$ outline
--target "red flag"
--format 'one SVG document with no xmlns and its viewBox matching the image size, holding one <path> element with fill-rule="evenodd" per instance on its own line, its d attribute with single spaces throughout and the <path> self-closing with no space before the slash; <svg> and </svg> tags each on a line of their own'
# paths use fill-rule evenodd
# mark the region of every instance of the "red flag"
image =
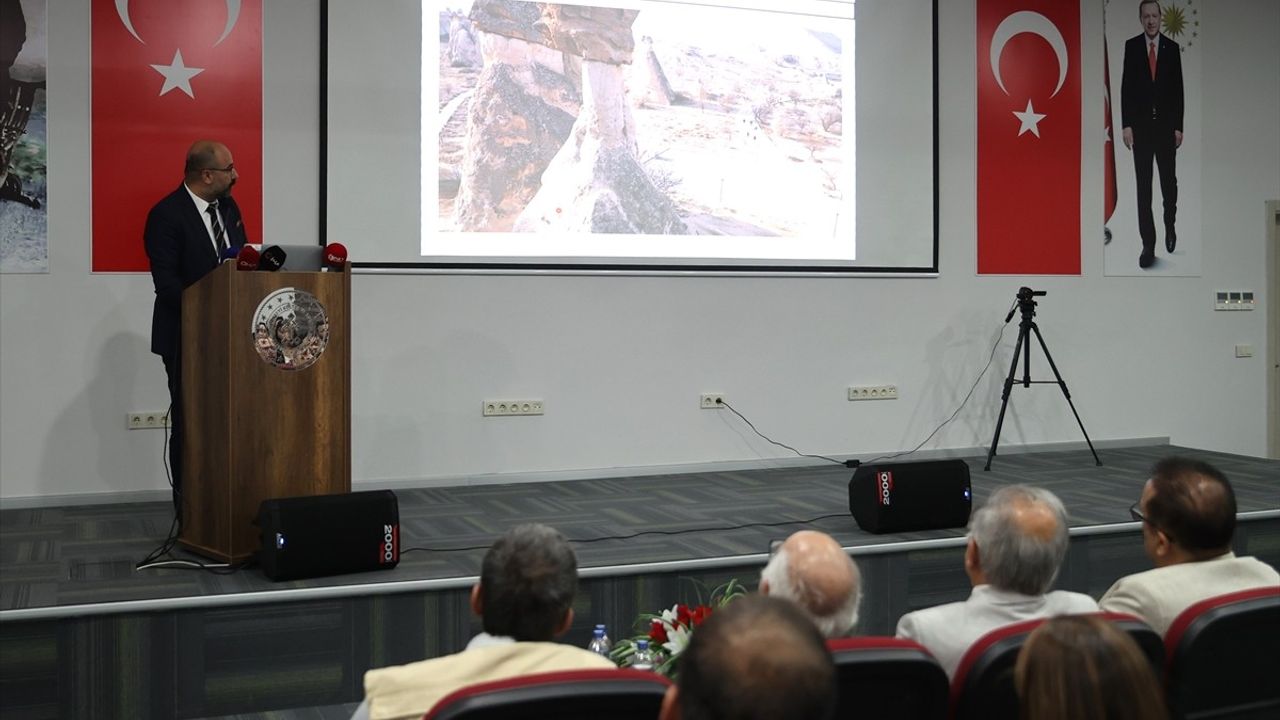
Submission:
<svg viewBox="0 0 1280 720">
<path fill-rule="evenodd" d="M 1104 32 L 1104 49 L 1105 117 L 1104 178 L 1104 225 L 1111 219 L 1117 204 L 1115 153 L 1113 130 L 1109 62 L 1109 55 Z"/>
<path fill-rule="evenodd" d="M 1080 0 L 1057 0 L 1048 3 L 1031 0 L 977 0 L 977 265 L 979 274 L 1079 274 L 1081 269 L 1080 230 L 1081 129 Z"/>
<path fill-rule="evenodd" d="M 262 0 L 92 0 L 92 270 L 97 271 L 147 271 L 148 265 L 142 241 L 143 226 L 150 207 L 181 183 L 185 152 L 194 140 L 211 139 L 225 143 L 232 152 L 239 179 L 233 192 L 244 216 L 250 240 L 260 241 L 262 206 Z"/>
</svg>

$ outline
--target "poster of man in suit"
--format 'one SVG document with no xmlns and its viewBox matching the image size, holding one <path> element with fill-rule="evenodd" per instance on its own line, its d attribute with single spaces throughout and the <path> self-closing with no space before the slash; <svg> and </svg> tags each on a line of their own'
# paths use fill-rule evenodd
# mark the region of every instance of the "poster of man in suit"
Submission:
<svg viewBox="0 0 1280 720">
<path fill-rule="evenodd" d="M 1201 155 L 1203 140 L 1199 91 L 1201 68 L 1199 45 L 1201 37 L 1199 9 L 1192 0 L 1110 0 L 1106 5 L 1105 30 L 1110 58 L 1122 58 L 1122 63 L 1110 65 L 1109 89 L 1119 91 L 1119 102 L 1111 97 L 1109 121 L 1116 155 L 1114 177 L 1118 197 L 1115 212 L 1106 225 L 1110 232 L 1104 251 L 1106 275 L 1200 276 L 1204 242 L 1201 224 Z M 1136 25 L 1139 32 L 1132 36 L 1127 31 Z"/>
</svg>

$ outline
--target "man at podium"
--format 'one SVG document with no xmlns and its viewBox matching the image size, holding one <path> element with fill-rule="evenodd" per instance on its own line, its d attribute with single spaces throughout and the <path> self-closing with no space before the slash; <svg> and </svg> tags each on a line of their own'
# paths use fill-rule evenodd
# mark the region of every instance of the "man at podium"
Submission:
<svg viewBox="0 0 1280 720">
<path fill-rule="evenodd" d="M 213 270 L 236 249 L 248 243 L 240 210 L 229 192 L 238 178 L 230 150 L 220 142 L 202 140 L 194 143 L 186 154 L 183 184 L 158 202 L 149 212 L 144 229 L 144 242 L 156 293 L 153 312 L 151 350 L 163 359 L 171 398 L 169 455 L 175 511 L 180 517 L 181 471 L 184 422 L 181 411 L 181 299 L 183 290 Z"/>
</svg>

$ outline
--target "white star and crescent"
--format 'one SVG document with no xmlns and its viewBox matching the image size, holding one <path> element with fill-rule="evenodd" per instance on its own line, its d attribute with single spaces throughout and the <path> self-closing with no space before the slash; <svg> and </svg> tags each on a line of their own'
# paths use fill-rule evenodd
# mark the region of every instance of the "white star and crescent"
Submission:
<svg viewBox="0 0 1280 720">
<path fill-rule="evenodd" d="M 204 68 L 186 67 L 183 61 L 180 50 L 177 50 L 171 63 L 167 65 L 150 65 L 164 77 L 164 83 L 159 93 L 162 96 L 175 89 L 181 90 L 190 97 L 194 99 L 194 93 L 190 82 L 193 77 L 204 71 Z M 238 21 L 242 0 L 226 0 L 227 10 L 227 21 L 220 36 L 213 45 L 217 46 L 229 36 Z M 133 25 L 129 11 L 129 0 L 115 0 L 114 4 L 119 18 L 123 26 L 138 42 L 146 44 Z"/>
<path fill-rule="evenodd" d="M 1018 134 L 1020 136 L 1028 131 L 1032 133 L 1037 137 L 1040 137 L 1038 126 L 1039 121 L 1045 118 L 1045 114 L 1036 113 L 1033 108 L 1032 101 L 1028 98 L 1026 109 L 1024 112 L 1013 111 L 1013 113 L 1021 122 Z"/>
<path fill-rule="evenodd" d="M 181 90 L 194 100 L 194 94 L 190 82 L 191 78 L 203 72 L 204 68 L 187 67 L 184 63 L 180 49 L 175 51 L 173 61 L 168 65 L 150 65 L 164 77 L 164 83 L 159 93 L 160 97 L 175 89 Z"/>
<path fill-rule="evenodd" d="M 213 44 L 216 46 L 226 39 L 237 23 L 241 8 L 242 0 L 226 0 L 228 18 L 219 39 Z M 126 29 L 135 39 L 144 44 L 145 42 L 133 26 L 129 11 L 129 0 L 115 0 L 115 5 L 118 16 Z"/>
<path fill-rule="evenodd" d="M 1000 71 L 1000 61 L 1005 45 L 1016 35 L 1026 33 L 1036 35 L 1044 39 L 1054 51 L 1058 64 L 1058 78 L 1057 83 L 1050 97 L 1056 96 L 1065 82 L 1068 68 L 1068 55 L 1065 40 L 1054 24 L 1042 14 L 1031 11 L 1019 11 L 1011 14 L 998 25 L 992 37 L 989 61 L 996 81 L 1002 91 L 1008 96 Z M 1018 136 L 1029 132 L 1040 138 L 1038 123 L 1045 118 L 1045 114 L 1035 112 L 1030 99 L 1028 99 L 1025 112 L 1012 111 L 1020 122 Z"/>
</svg>

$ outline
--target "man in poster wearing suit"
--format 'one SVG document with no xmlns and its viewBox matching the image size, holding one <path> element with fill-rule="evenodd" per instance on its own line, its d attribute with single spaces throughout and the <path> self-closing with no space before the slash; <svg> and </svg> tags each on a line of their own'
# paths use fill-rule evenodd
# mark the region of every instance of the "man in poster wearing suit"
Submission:
<svg viewBox="0 0 1280 720">
<path fill-rule="evenodd" d="M 229 192 L 238 177 L 230 150 L 223 144 L 208 140 L 195 142 L 187 152 L 183 184 L 152 207 L 146 221 L 143 237 L 156 293 L 153 313 L 151 351 L 163 358 L 171 398 L 169 455 L 175 510 L 180 519 L 181 467 L 184 424 L 181 409 L 181 299 L 183 290 L 218 267 L 228 248 L 241 248 L 247 241 L 241 212 Z"/>
<path fill-rule="evenodd" d="M 1125 47 L 1121 90 L 1122 130 L 1124 145 L 1134 153 L 1139 231 L 1143 247 L 1138 263 L 1141 268 L 1150 268 L 1155 262 L 1156 232 L 1152 207 L 1152 160 L 1158 168 L 1162 194 L 1166 250 L 1172 254 L 1176 245 L 1175 221 L 1177 200 L 1177 184 L 1175 170 L 1176 152 L 1183 140 L 1184 89 L 1179 45 L 1159 32 L 1162 13 L 1158 0 L 1140 0 L 1139 12 L 1143 33 L 1127 41 Z"/>
</svg>

